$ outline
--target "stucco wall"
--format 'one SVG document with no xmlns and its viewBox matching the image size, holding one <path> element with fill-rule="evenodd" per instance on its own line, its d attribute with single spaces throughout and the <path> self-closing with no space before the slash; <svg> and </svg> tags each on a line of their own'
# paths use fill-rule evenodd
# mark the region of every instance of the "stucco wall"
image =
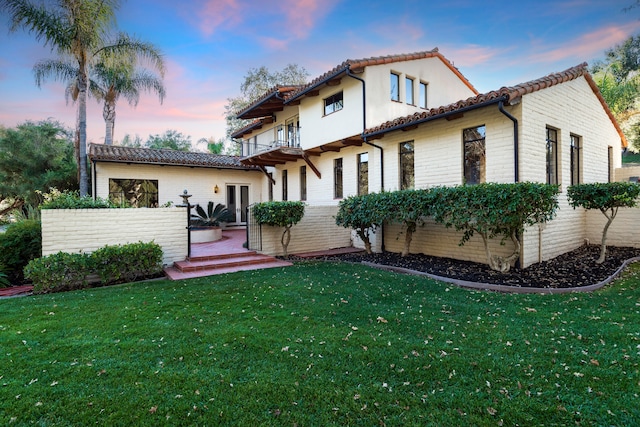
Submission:
<svg viewBox="0 0 640 427">
<path fill-rule="evenodd" d="M 146 209 L 104 209 L 42 210 L 42 256 L 60 252 L 76 253 L 85 252 L 89 253 L 104 246 L 121 244 L 153 241 L 163 248 L 163 263 L 168 265 L 186 258 L 187 254 L 186 208 L 168 208 Z"/>
<path fill-rule="evenodd" d="M 306 252 L 351 246 L 351 230 L 335 225 L 336 206 L 306 206 L 303 219 L 291 228 L 291 239 L 288 248 L 289 254 Z M 262 225 L 262 252 L 271 255 L 283 255 L 281 239 L 284 228 L 267 226 Z M 255 247 L 256 243 L 254 241 L 250 246 Z"/>
<path fill-rule="evenodd" d="M 150 179 L 158 180 L 159 204 L 163 205 L 170 201 L 177 205 L 182 203 L 181 195 L 185 189 L 191 194 L 190 203 L 194 205 L 199 203 L 204 206 L 210 201 L 226 204 L 225 184 L 250 185 L 250 203 L 254 203 L 268 200 L 268 183 L 261 171 L 252 171 L 206 168 L 168 166 L 99 162 L 96 166 L 97 175 L 96 186 L 96 195 L 103 198 L 108 198 L 109 190 L 109 179 Z M 218 193 L 214 193 L 214 187 L 218 185 Z"/>
</svg>

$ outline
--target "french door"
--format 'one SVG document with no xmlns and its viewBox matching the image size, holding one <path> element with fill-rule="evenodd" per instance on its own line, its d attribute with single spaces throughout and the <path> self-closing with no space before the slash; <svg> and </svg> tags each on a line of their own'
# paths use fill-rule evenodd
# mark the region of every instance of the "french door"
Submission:
<svg viewBox="0 0 640 427">
<path fill-rule="evenodd" d="M 228 225 L 246 225 L 247 220 L 246 216 L 247 214 L 246 209 L 249 205 L 249 185 L 235 184 L 226 184 L 226 204 L 228 209 L 232 215 L 232 220 L 228 222 Z"/>
</svg>

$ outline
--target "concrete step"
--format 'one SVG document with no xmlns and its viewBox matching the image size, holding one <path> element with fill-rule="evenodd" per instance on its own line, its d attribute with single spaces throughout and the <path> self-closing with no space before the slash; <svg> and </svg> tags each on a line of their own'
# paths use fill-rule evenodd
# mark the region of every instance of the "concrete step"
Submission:
<svg viewBox="0 0 640 427">
<path fill-rule="evenodd" d="M 174 263 L 174 267 L 183 272 L 189 272 L 203 270 L 211 270 L 220 268 L 267 263 L 275 260 L 273 257 L 254 253 L 248 253 L 232 257 L 208 257 L 208 259 L 191 259 Z"/>
<path fill-rule="evenodd" d="M 292 263 L 280 260 L 274 258 L 273 261 L 249 264 L 226 266 L 218 266 L 217 268 L 209 269 L 204 269 L 185 272 L 181 271 L 174 267 L 168 267 L 164 269 L 165 275 L 171 280 L 180 280 L 193 278 L 206 277 L 214 275 L 237 272 L 240 271 L 247 271 L 261 269 L 292 266 Z"/>
</svg>

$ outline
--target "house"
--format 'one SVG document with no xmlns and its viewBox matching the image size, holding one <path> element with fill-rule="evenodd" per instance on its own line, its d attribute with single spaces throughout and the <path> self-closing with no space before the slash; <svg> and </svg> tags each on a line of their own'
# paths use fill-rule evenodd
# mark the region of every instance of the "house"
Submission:
<svg viewBox="0 0 640 427">
<path fill-rule="evenodd" d="M 186 152 L 162 149 L 135 148 L 112 145 L 90 144 L 88 155 L 92 165 L 93 194 L 99 197 L 127 201 L 137 207 L 156 207 L 172 203 L 176 205 L 183 202 L 181 195 L 186 189 L 192 196 L 189 200 L 190 204 L 206 206 L 209 201 L 225 204 L 234 215 L 234 220 L 226 225 L 244 225 L 246 221 L 246 208 L 249 204 L 266 200 L 269 189 L 262 172 L 258 167 L 240 164 L 239 157 L 206 153 Z"/>
<path fill-rule="evenodd" d="M 587 237 L 587 212 L 570 208 L 566 198 L 566 188 L 574 183 L 606 182 L 614 179 L 615 169 L 621 167 L 621 149 L 628 144 L 584 64 L 531 81 L 482 94 L 437 50 L 346 61 L 303 86 L 275 86 L 237 115 L 242 119 L 252 119 L 251 123 L 231 135 L 242 144 L 241 164 L 261 169 L 275 200 L 304 200 L 309 207 L 336 208 L 340 200 L 351 195 L 411 188 L 491 182 L 504 183 L 531 181 L 561 185 L 558 216 L 551 223 L 526 229 L 520 260 L 522 266 L 552 258 L 581 246 Z M 475 238 L 462 247 L 458 245 L 459 235 L 434 223 L 428 223 L 413 236 L 412 252 L 482 262 L 486 260 L 482 242 Z M 390 224 L 376 234 L 376 249 L 401 252 L 400 226 Z M 315 239 L 320 230 L 299 228 L 292 237 L 290 252 L 314 243 L 316 249 L 323 249 Z M 512 251 L 496 242 L 494 250 L 498 253 Z"/>
</svg>

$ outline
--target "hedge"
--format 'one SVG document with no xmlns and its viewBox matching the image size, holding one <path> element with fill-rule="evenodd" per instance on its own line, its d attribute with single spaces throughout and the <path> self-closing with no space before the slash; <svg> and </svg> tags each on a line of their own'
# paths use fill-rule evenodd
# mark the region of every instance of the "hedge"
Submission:
<svg viewBox="0 0 640 427">
<path fill-rule="evenodd" d="M 130 244 L 107 246 L 101 248 L 90 254 L 82 253 L 69 253 L 61 252 L 32 260 L 24 269 L 25 277 L 33 282 L 34 288 L 33 293 L 48 293 L 102 286 L 133 281 L 144 278 L 157 276 L 162 270 L 162 249 L 158 244 L 151 242 L 147 243 L 139 242 Z"/>
</svg>

